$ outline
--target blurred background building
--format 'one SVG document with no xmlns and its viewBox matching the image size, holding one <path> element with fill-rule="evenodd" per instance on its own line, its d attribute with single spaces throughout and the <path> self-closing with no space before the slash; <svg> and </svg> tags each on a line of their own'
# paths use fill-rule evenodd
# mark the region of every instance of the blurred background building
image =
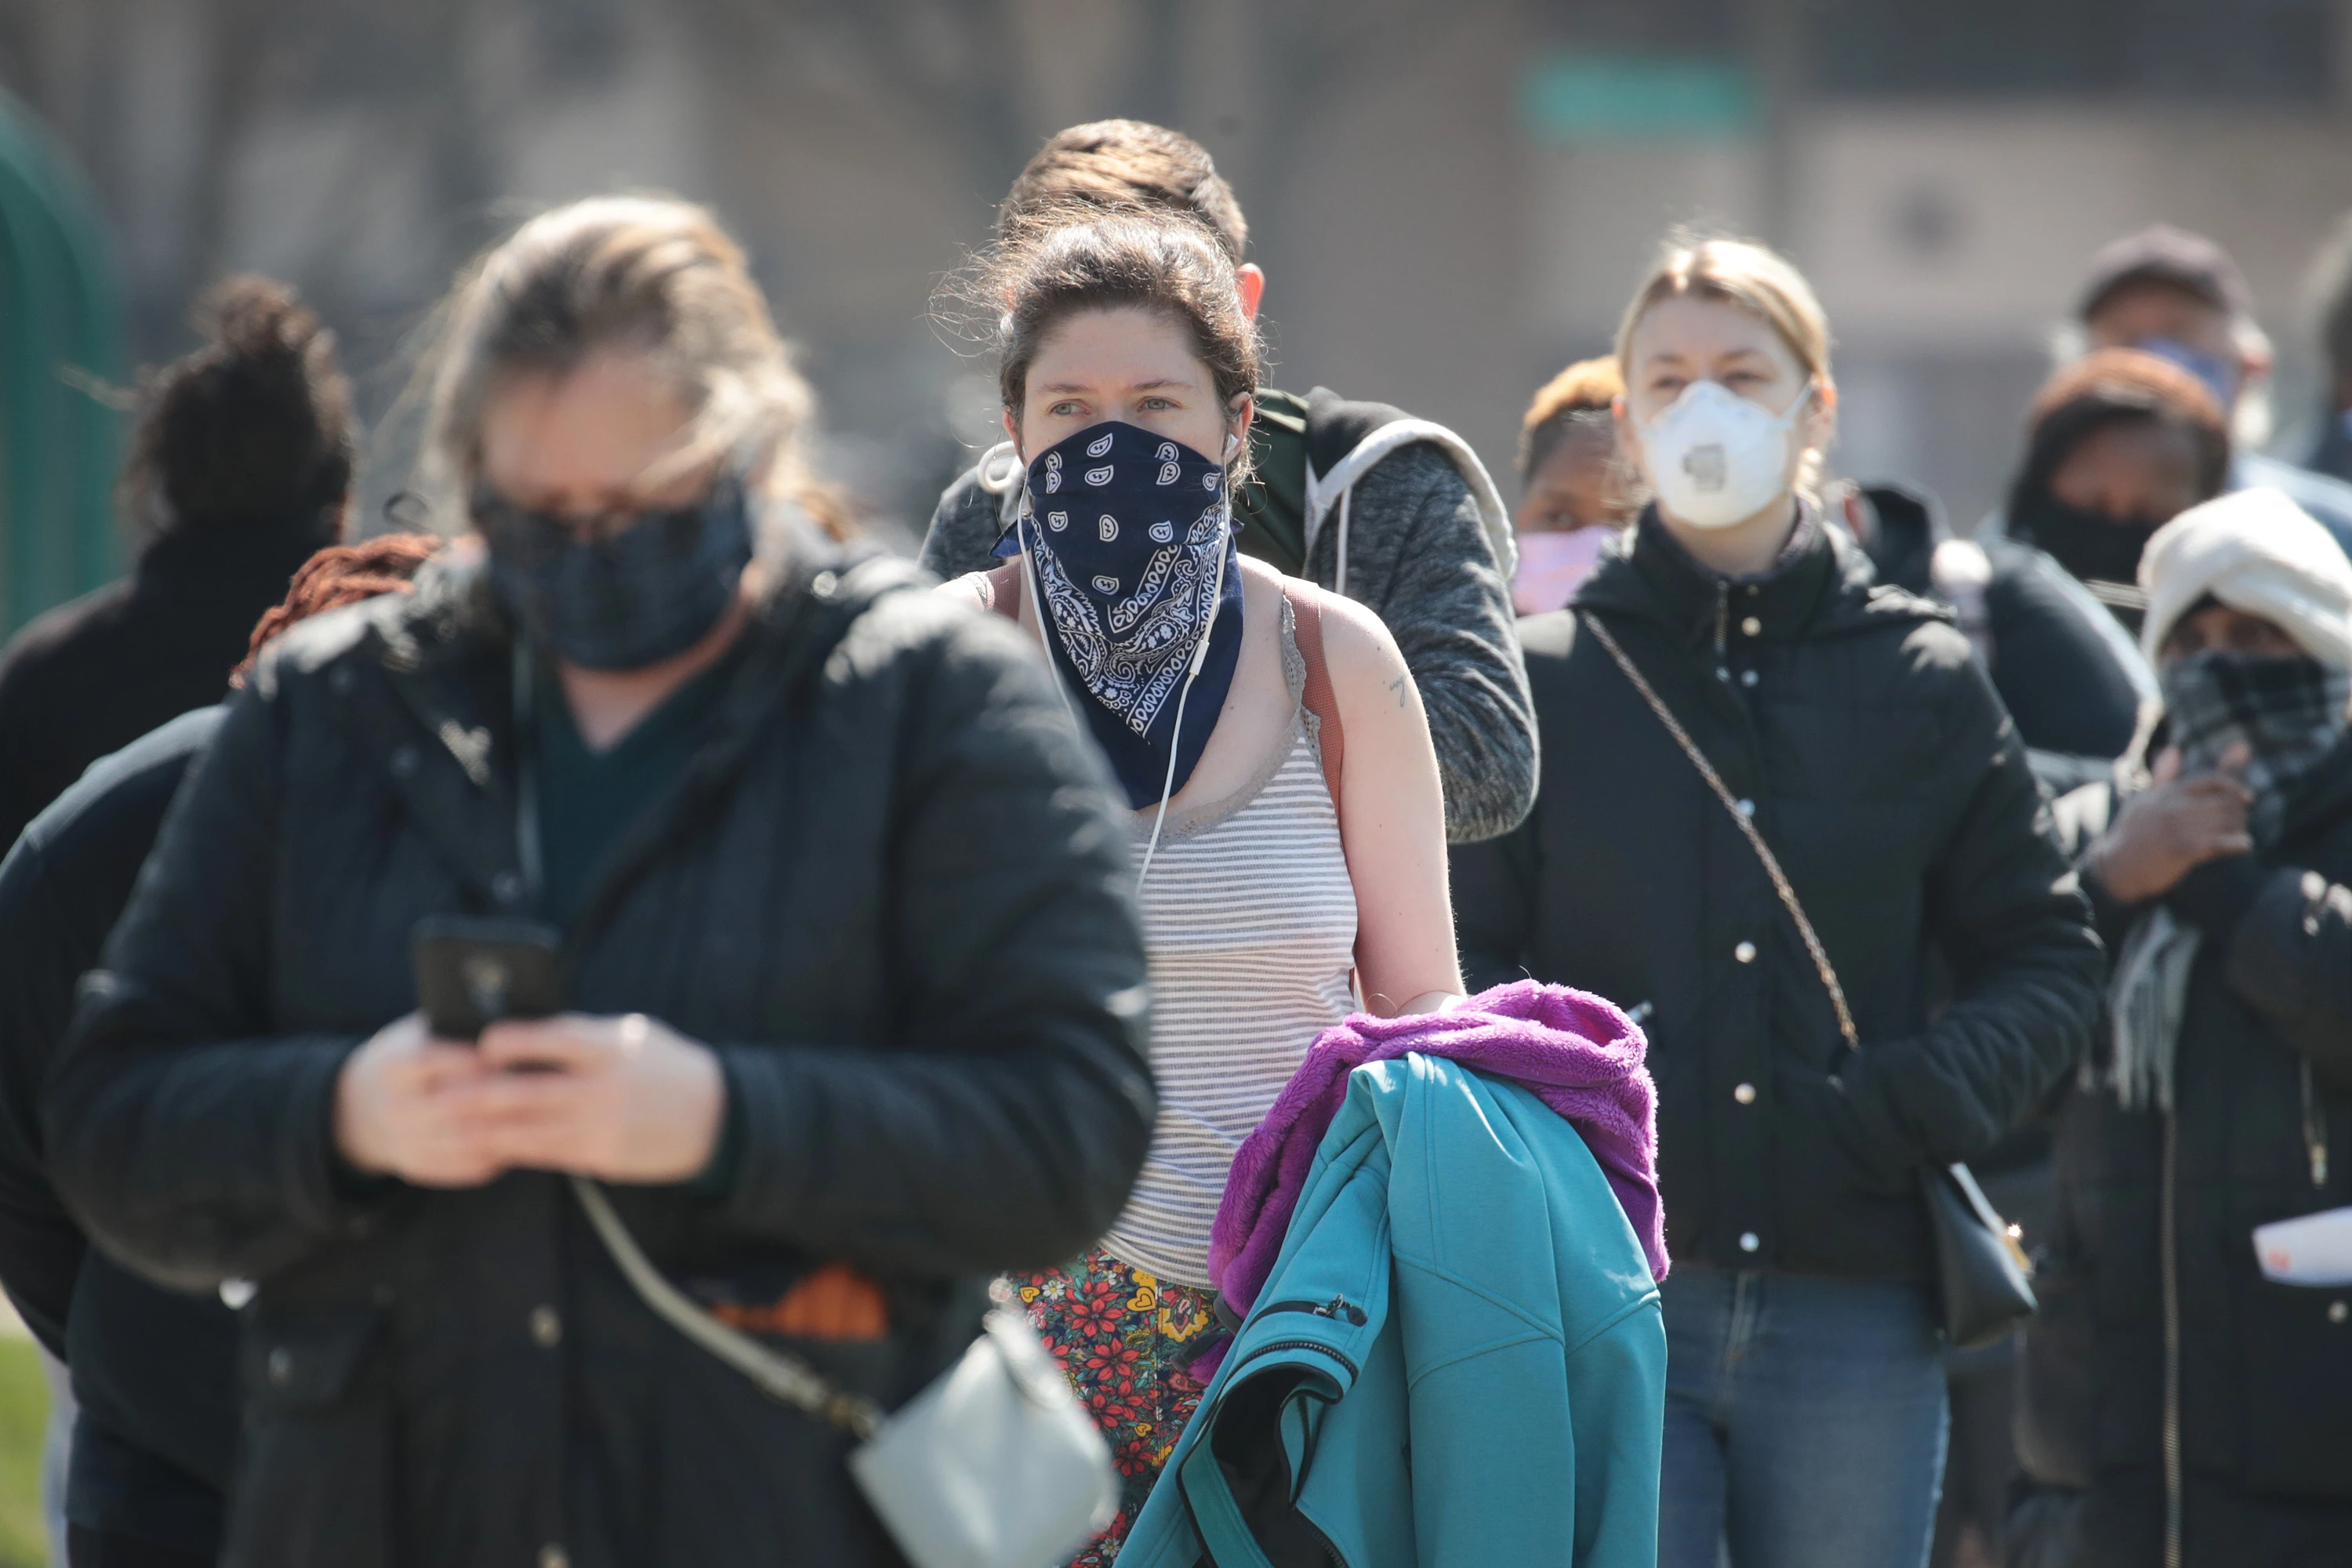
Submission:
<svg viewBox="0 0 2352 1568">
<path fill-rule="evenodd" d="M 2120 231 L 2158 217 L 2213 234 L 2243 263 L 2284 362 L 2275 405 L 2283 427 L 2316 414 L 2302 279 L 2320 239 L 2352 199 L 2352 0 L 0 0 L 0 86 L 66 150 L 92 187 L 121 281 L 128 363 L 157 362 L 187 347 L 186 304 L 211 276 L 252 268 L 296 281 L 339 329 L 372 421 L 371 511 L 399 485 L 405 457 L 399 405 L 419 323 L 457 264 L 524 210 L 600 188 L 660 186 L 714 202 L 740 233 L 828 402 L 827 461 L 891 529 L 918 529 L 938 488 L 994 429 L 992 379 L 945 344 L 926 312 L 936 280 L 986 236 L 992 203 L 1045 133 L 1074 121 L 1123 113 L 1179 125 L 1212 148 L 1252 218 L 1282 385 L 1325 384 L 1456 425 L 1503 472 L 1529 391 L 1567 360 L 1606 345 L 1625 295 L 1663 230 L 1679 222 L 1751 232 L 1787 247 L 1818 281 L 1841 336 L 1844 470 L 1927 484 L 1965 526 L 1994 502 L 2016 451 L 2021 415 L 2090 252 Z"/>
</svg>

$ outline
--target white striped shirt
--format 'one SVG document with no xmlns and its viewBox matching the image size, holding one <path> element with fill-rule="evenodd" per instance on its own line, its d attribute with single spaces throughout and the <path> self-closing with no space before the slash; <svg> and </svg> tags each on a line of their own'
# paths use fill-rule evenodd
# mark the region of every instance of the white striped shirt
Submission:
<svg viewBox="0 0 2352 1568">
<path fill-rule="evenodd" d="M 1206 819 L 1169 823 L 1139 895 L 1149 947 L 1152 1010 L 1150 1054 L 1160 1102 L 1151 1148 L 1129 1203 L 1103 1242 L 1105 1250 L 1145 1273 L 1197 1289 L 1208 1289 L 1206 1247 L 1234 1156 L 1292 1076 L 1316 1036 L 1353 1010 L 1350 977 L 1358 913 L 1334 809 L 1304 712 L 1293 724 L 1289 743 L 1254 786 L 1214 806 Z"/>
</svg>

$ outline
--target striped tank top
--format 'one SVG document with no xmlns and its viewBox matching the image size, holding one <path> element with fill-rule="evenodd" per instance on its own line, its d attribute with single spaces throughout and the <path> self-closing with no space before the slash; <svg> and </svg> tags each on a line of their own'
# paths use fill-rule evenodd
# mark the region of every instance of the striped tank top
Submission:
<svg viewBox="0 0 2352 1568">
<path fill-rule="evenodd" d="M 1298 705 L 1284 739 L 1255 780 L 1232 796 L 1169 818 L 1139 898 L 1147 938 L 1152 1004 L 1150 1058 L 1160 1102 L 1151 1146 L 1130 1201 L 1102 1243 L 1108 1252 L 1145 1273 L 1196 1289 L 1208 1289 L 1207 1243 L 1234 1153 L 1291 1078 L 1316 1036 L 1349 1014 L 1358 909 L 1308 712 Z M 1283 655 L 1294 703 L 1303 689 L 1304 669 L 1285 602 Z M 1139 816 L 1134 852 L 1139 867 L 1150 822 Z"/>
</svg>

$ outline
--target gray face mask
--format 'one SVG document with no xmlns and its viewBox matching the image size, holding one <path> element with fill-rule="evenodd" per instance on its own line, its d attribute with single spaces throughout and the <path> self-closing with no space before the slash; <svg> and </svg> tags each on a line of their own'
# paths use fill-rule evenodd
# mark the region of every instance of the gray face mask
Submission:
<svg viewBox="0 0 2352 1568">
<path fill-rule="evenodd" d="M 599 671 L 639 669 L 685 652 L 710 632 L 733 603 L 754 545 L 749 497 L 741 479 L 730 475 L 719 479 L 706 500 L 686 507 L 649 511 L 608 536 L 584 537 L 564 519 L 524 510 L 487 492 L 477 497 L 472 510 L 488 546 L 490 583 L 500 605 L 530 638 L 563 662 Z"/>
</svg>

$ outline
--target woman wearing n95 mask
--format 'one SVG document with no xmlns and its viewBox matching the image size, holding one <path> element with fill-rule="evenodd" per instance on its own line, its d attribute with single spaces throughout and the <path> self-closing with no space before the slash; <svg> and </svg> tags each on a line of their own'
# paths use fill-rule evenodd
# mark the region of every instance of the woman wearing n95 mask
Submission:
<svg viewBox="0 0 2352 1568">
<path fill-rule="evenodd" d="M 1947 1421 L 1931 1240 L 1918 1173 L 1993 1145 L 2075 1059 L 2095 1008 L 2100 954 L 2007 714 L 1944 611 L 1874 582 L 1860 548 L 1822 521 L 1811 488 L 1837 407 L 1826 321 L 1807 283 L 1784 259 L 1757 246 L 1719 240 L 1669 246 L 1631 303 L 1620 336 L 1619 440 L 1651 496 L 1626 547 L 1605 556 L 1566 610 L 1521 622 L 1547 764 L 1534 814 L 1508 837 L 1454 851 L 1454 892 L 1470 988 L 1524 973 L 1608 994 L 1644 1023 L 1659 1087 L 1661 1173 L 1675 1269 L 1661 1286 L 1670 1348 L 1659 1562 L 1711 1568 L 1726 1544 L 1735 1568 L 1921 1563 L 1927 1549 Z M 1739 818 L 1767 843 L 1818 936 L 1861 1043 L 1849 1050 L 1829 988 Z M 1618 660 L 1635 669 L 1732 797 L 1728 810 Z M 1950 974 L 1949 1005 L 1929 1008 L 1931 952 Z"/>
</svg>

